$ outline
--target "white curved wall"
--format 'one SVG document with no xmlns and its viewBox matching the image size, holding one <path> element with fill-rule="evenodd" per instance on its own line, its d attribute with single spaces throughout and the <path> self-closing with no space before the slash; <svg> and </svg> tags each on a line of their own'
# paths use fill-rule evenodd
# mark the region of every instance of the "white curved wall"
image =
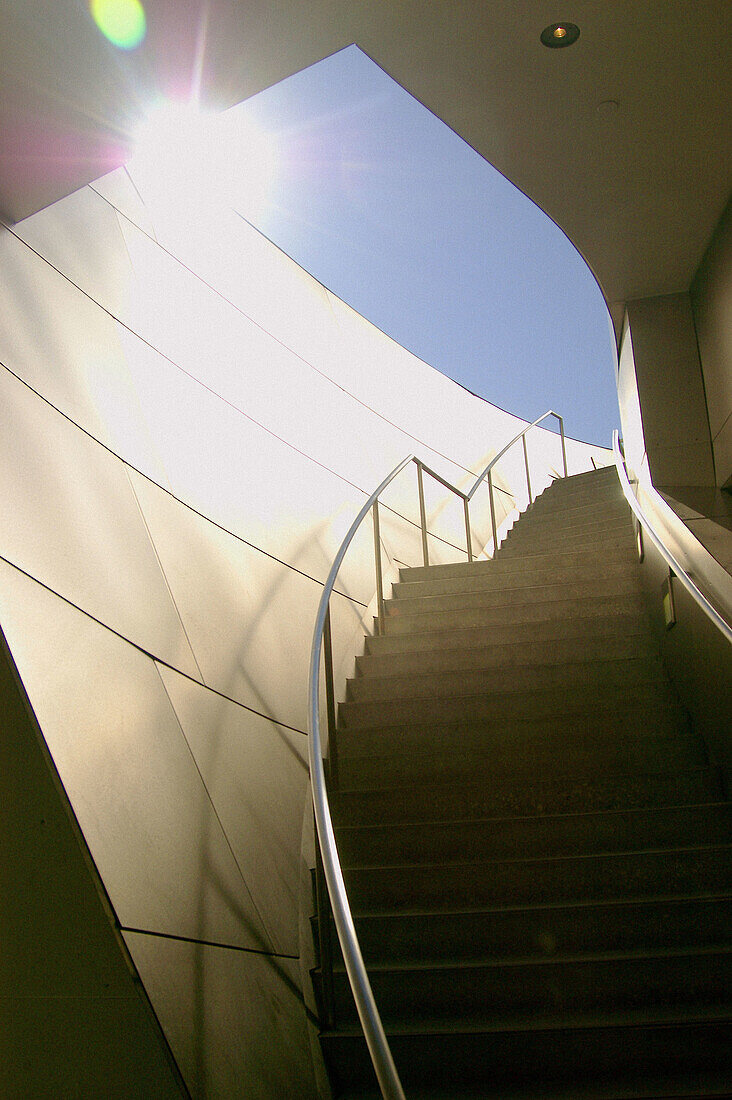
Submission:
<svg viewBox="0 0 732 1100">
<path fill-rule="evenodd" d="M 263 1097 L 314 1094 L 299 970 L 298 901 L 302 812 L 307 793 L 305 729 L 307 663 L 315 609 L 334 553 L 364 497 L 405 454 L 412 452 L 463 488 L 524 423 L 472 396 L 387 339 L 232 213 L 191 210 L 183 227 L 144 207 L 125 172 L 118 171 L 0 235 L 0 499 L 3 515 L 0 555 L 0 621 L 121 927 L 193 1095 Z M 333 609 L 340 667 L 346 670 L 373 595 L 371 531 L 366 530 L 344 568 Z M 412 470 L 390 492 L 381 525 L 385 554 L 395 563 L 420 564 L 417 501 Z M 429 489 L 432 561 L 456 560 L 463 548 L 462 511 Z M 540 491 L 561 465 L 558 437 L 541 431 L 530 444 L 533 490 Z M 523 459 L 519 450 L 501 468 L 501 519 L 524 504 Z M 606 451 L 567 441 L 571 473 L 608 460 Z M 477 542 L 490 538 L 486 494 L 472 505 Z"/>
</svg>

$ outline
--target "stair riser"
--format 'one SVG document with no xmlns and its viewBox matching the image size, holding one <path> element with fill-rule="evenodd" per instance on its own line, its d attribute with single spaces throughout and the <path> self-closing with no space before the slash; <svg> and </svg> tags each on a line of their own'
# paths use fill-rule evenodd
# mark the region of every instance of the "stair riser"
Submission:
<svg viewBox="0 0 732 1100">
<path fill-rule="evenodd" d="M 527 624 L 554 624 L 556 633 L 566 636 L 563 624 L 568 620 L 585 620 L 585 629 L 591 631 L 595 622 L 618 619 L 620 615 L 635 615 L 639 620 L 643 613 L 640 597 L 620 596 L 609 602 L 601 596 L 576 600 L 558 600 L 526 604 L 516 607 L 507 605 L 502 607 L 467 607 L 454 611 L 439 611 L 423 614 L 388 616 L 385 622 L 385 633 L 390 634 L 417 633 L 423 631 L 463 629 L 483 627 L 504 640 L 511 638 L 510 628 Z M 622 630 L 622 624 L 617 623 L 617 628 Z M 577 628 L 573 625 L 573 634 Z"/>
<path fill-rule="evenodd" d="M 618 663 L 653 656 L 653 646 L 647 636 L 621 636 L 614 638 L 601 638 L 506 645 L 484 646 L 480 648 L 439 648 L 356 658 L 357 674 L 364 677 L 413 674 L 467 669 L 540 668 L 591 662 Z"/>
<path fill-rule="evenodd" d="M 688 807 L 593 814 L 564 815 L 414 824 L 339 828 L 337 836 L 339 851 L 350 867 L 406 864 L 410 870 L 414 865 L 450 861 L 467 862 L 522 857 L 553 857 L 669 847 L 721 844 L 732 841 L 732 803 L 707 807 Z"/>
<path fill-rule="evenodd" d="M 453 783 L 471 783 L 479 773 L 487 784 L 529 783 L 542 773 L 556 775 L 558 770 L 591 780 L 600 770 L 628 774 L 633 772 L 701 766 L 706 762 L 703 749 L 676 745 L 658 738 L 649 744 L 628 742 L 616 746 L 611 741 L 604 747 L 593 747 L 589 752 L 571 748 L 558 759 L 554 753 L 537 749 L 531 762 L 517 761 L 512 753 L 495 751 L 471 762 L 452 753 L 443 755 L 340 757 L 339 762 L 339 781 L 344 790 L 402 787 L 408 784 Z"/>
<path fill-rule="evenodd" d="M 387 618 L 405 615 L 423 615 L 441 611 L 449 611 L 467 607 L 484 608 L 504 608 L 517 609 L 524 605 L 567 600 L 595 599 L 609 601 L 617 597 L 640 596 L 642 591 L 639 578 L 632 573 L 580 582 L 568 579 L 562 582 L 512 588 L 505 586 L 475 589 L 469 587 L 462 591 L 439 595 L 420 594 L 413 598 L 404 595 L 386 602 Z"/>
<path fill-rule="evenodd" d="M 660 1006 L 683 1005 L 688 1008 L 705 1005 L 722 1005 L 729 996 L 732 968 L 728 954 L 661 958 L 620 958 L 604 961 L 560 962 L 535 961 L 531 963 L 436 970 L 432 968 L 385 972 L 371 969 L 370 980 L 382 1018 L 387 1025 L 403 1020 L 413 1023 L 449 1014 L 460 1004 L 461 1013 L 475 1015 L 484 1023 L 500 1024 L 508 1015 L 528 1023 L 537 1013 L 558 1011 L 576 1013 L 645 1008 L 655 1012 Z M 345 974 L 335 973 L 336 1017 L 345 1024 L 357 1022 L 357 1013 Z"/>
<path fill-rule="evenodd" d="M 367 963 L 418 963 L 466 959 L 549 958 L 556 954 L 577 955 L 587 952 L 647 951 L 701 947 L 727 943 L 732 922 L 732 898 L 699 899 L 608 905 L 532 908 L 521 910 L 423 914 L 355 916 L 357 935 Z M 337 943 L 333 926 L 332 942 Z"/>
<path fill-rule="evenodd" d="M 569 696 L 560 688 L 510 692 L 483 690 L 481 694 L 434 698 L 394 699 L 389 706 L 389 719 L 396 724 L 414 724 L 464 720 L 487 721 L 494 717 L 527 719 L 556 718 L 575 713 L 587 714 L 596 708 L 633 706 L 644 712 L 660 707 L 673 705 L 673 697 L 668 687 L 661 684 L 639 684 L 626 687 L 595 687 Z M 348 702 L 339 704 L 339 726 L 347 728 L 373 728 L 383 721 L 384 705 L 378 702 Z"/>
<path fill-rule="evenodd" d="M 610 642 L 619 635 L 629 639 L 644 639 L 647 645 L 649 640 L 648 621 L 645 613 L 626 614 L 567 620 L 549 620 L 537 623 L 503 625 L 500 631 L 485 632 L 482 622 L 477 626 L 467 627 L 454 626 L 441 629 L 367 636 L 365 640 L 366 655 L 418 652 L 460 648 L 479 648 L 491 645 L 503 647 L 518 646 L 527 647 L 534 643 L 568 645 L 584 644 L 601 645 L 606 639 Z"/>
<path fill-rule="evenodd" d="M 605 579 L 625 577 L 636 572 L 631 564 L 623 563 L 607 566 L 604 570 L 595 565 L 567 570 L 563 565 L 548 565 L 529 568 L 512 560 L 512 569 L 498 568 L 504 564 L 499 557 L 488 563 L 489 567 L 483 573 L 463 578 L 457 577 L 418 581 L 401 581 L 392 585 L 393 598 L 445 595 L 468 590 L 476 592 L 524 588 L 556 583 L 596 583 L 598 578 Z"/>
<path fill-rule="evenodd" d="M 673 1026 L 648 1024 L 630 1027 L 574 1028 L 488 1032 L 461 1032 L 415 1035 L 388 1034 L 389 1043 L 408 1096 L 416 1088 L 443 1089 L 445 1098 L 469 1095 L 462 1090 L 470 1089 L 474 1100 L 505 1100 L 514 1088 L 525 1088 L 527 1098 L 553 1097 L 552 1088 L 564 1086 L 563 1100 L 576 1096 L 579 1087 L 590 1089 L 584 1096 L 643 1096 L 643 1091 L 605 1092 L 611 1082 L 648 1082 L 652 1075 L 668 1083 L 672 1074 L 696 1077 L 702 1091 L 706 1074 L 721 1083 L 731 1071 L 732 1024 L 689 1024 Z M 363 1037 L 323 1035 L 321 1042 L 337 1088 L 373 1087 L 374 1074 Z M 655 1095 L 666 1100 L 679 1095 L 671 1082 L 671 1092 L 658 1091 Z"/>
<path fill-rule="evenodd" d="M 598 533 L 590 530 L 577 533 L 548 532 L 539 534 L 532 531 L 516 529 L 508 534 L 500 546 L 499 552 L 503 557 L 529 552 L 532 556 L 544 553 L 549 555 L 561 546 L 561 553 L 584 550 L 598 554 L 611 554 L 615 549 L 627 551 L 635 547 L 635 543 L 632 528 L 619 532 Z"/>
<path fill-rule="evenodd" d="M 565 544 L 573 540 L 586 538 L 596 544 L 607 539 L 624 539 L 628 537 L 634 538 L 634 532 L 630 518 L 631 514 L 628 509 L 624 515 L 615 517 L 606 517 L 601 515 L 586 517 L 571 516 L 560 512 L 539 517 L 533 514 L 521 516 L 507 532 L 507 538 L 512 541 L 518 538 L 536 540 L 538 544 L 548 541 Z"/>
<path fill-rule="evenodd" d="M 347 688 L 347 699 L 352 700 L 391 700 L 399 698 L 432 698 L 449 695 L 482 693 L 488 686 L 491 691 L 536 690 L 551 688 L 586 690 L 615 686 L 625 686 L 656 682 L 664 677 L 659 665 L 652 660 L 635 660 L 579 665 L 560 664 L 544 667 L 460 670 L 426 673 L 415 671 L 412 675 L 368 676 L 349 681 Z"/>
<path fill-rule="evenodd" d="M 520 518 L 526 521 L 539 522 L 559 515 L 570 523 L 575 520 L 600 521 L 629 518 L 630 511 L 624 497 L 613 496 L 602 500 L 587 498 L 583 501 L 574 503 L 571 499 L 559 500 L 551 493 L 542 494 Z"/>
<path fill-rule="evenodd" d="M 602 855 L 580 858 L 495 862 L 486 867 L 471 865 L 439 865 L 411 868 L 407 876 L 402 866 L 346 870 L 346 883 L 354 909 L 423 909 L 427 907 L 439 911 L 467 908 L 591 902 L 696 893 L 732 893 L 732 862 L 729 848 L 717 849 Z"/>
<path fill-rule="evenodd" d="M 406 787 L 400 790 L 343 791 L 331 794 L 331 807 L 335 824 L 358 826 L 378 822 L 383 824 L 454 819 L 456 805 L 464 818 L 551 813 L 596 812 L 608 810 L 649 808 L 653 806 L 683 805 L 721 800 L 724 793 L 717 768 L 699 768 L 679 772 L 626 776 L 598 775 L 584 781 L 573 774 L 554 782 L 537 782 L 535 777 L 527 777 L 526 782 L 517 784 L 513 776 L 508 781 L 500 782 L 494 777 L 489 785 Z"/>
<path fill-rule="evenodd" d="M 560 564 L 567 569 L 592 565 L 601 568 L 608 560 L 612 564 L 637 564 L 637 552 L 634 546 L 614 547 L 609 555 L 602 549 L 592 548 L 576 549 L 556 548 L 539 552 L 525 552 L 518 557 L 500 552 L 495 560 L 477 560 L 471 563 L 461 562 L 426 567 L 418 566 L 400 569 L 400 581 L 420 581 L 446 577 L 479 576 L 490 570 L 542 567 Z"/>
</svg>

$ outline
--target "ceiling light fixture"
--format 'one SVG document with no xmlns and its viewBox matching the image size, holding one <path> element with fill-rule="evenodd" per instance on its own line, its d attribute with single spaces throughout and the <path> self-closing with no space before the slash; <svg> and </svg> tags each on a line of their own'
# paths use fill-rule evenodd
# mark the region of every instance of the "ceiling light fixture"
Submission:
<svg viewBox="0 0 732 1100">
<path fill-rule="evenodd" d="M 578 39 L 580 35 L 579 27 L 571 23 L 563 22 L 565 23 L 555 23 L 548 26 L 543 30 L 540 36 L 541 42 L 549 48 L 563 48 L 574 44 Z"/>
</svg>

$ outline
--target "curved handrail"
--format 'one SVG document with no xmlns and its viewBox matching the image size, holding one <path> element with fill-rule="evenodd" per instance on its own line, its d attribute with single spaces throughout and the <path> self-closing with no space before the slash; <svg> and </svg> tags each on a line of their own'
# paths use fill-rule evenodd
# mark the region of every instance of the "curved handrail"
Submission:
<svg viewBox="0 0 732 1100">
<path fill-rule="evenodd" d="M 524 438 L 530 429 L 536 426 L 549 416 L 554 416 L 559 422 L 563 461 L 564 476 L 567 477 L 567 466 L 563 419 L 561 415 L 549 409 L 541 416 L 521 430 L 491 461 L 477 478 L 473 486 L 467 495 L 469 501 L 483 480 L 491 473 L 493 468 L 508 450 L 520 439 Z"/>
<path fill-rule="evenodd" d="M 334 919 L 349 979 L 366 1040 L 384 1100 L 405 1100 L 403 1091 L 373 995 L 357 937 L 338 856 L 326 788 L 320 733 L 320 662 L 325 624 L 330 597 L 343 559 L 361 523 L 382 492 L 415 456 L 409 454 L 384 480 L 364 504 L 345 537 L 331 567 L 319 604 L 312 644 L 309 679 L 310 693 L 309 725 L 310 731 L 308 746 L 313 804 L 326 881 L 333 911 Z"/>
<path fill-rule="evenodd" d="M 633 491 L 626 471 L 624 457 L 620 449 L 619 432 L 613 431 L 613 449 L 617 471 L 624 494 L 631 508 L 646 534 L 674 573 L 686 588 L 703 611 L 731 644 L 732 642 L 732 628 L 698 587 L 672 552 L 666 545 L 656 531 Z"/>
<path fill-rule="evenodd" d="M 309 728 L 308 751 L 314 812 L 323 870 L 346 969 L 364 1034 L 384 1100 L 406 1100 L 375 1001 L 362 956 L 348 899 L 337 849 L 327 793 L 320 728 L 320 667 L 330 599 L 341 564 L 359 527 L 370 510 L 374 509 L 376 553 L 377 598 L 381 622 L 383 600 L 378 528 L 378 500 L 382 493 L 410 462 L 417 464 L 424 563 L 428 565 L 426 521 L 422 481 L 423 471 L 464 500 L 468 558 L 472 561 L 472 553 L 468 504 L 483 479 L 488 478 L 494 547 L 497 543 L 491 470 L 512 445 L 523 438 L 529 499 L 531 490 L 525 434 L 548 416 L 553 415 L 559 419 L 565 477 L 567 468 L 562 417 L 550 410 L 541 417 L 529 424 L 508 443 L 477 478 L 468 494 L 454 486 L 411 454 L 406 456 L 378 486 L 363 505 L 348 531 L 335 557 L 322 593 L 315 622 L 309 670 Z"/>
</svg>

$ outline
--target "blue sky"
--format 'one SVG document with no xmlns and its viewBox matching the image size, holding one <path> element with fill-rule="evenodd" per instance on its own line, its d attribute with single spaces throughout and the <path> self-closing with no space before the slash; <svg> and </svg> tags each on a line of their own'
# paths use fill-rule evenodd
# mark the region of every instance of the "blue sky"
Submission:
<svg viewBox="0 0 732 1100">
<path fill-rule="evenodd" d="M 246 106 L 253 122 L 274 137 L 278 166 L 269 205 L 250 219 L 283 250 L 365 317 L 432 366 L 498 406 L 531 420 L 551 406 L 564 415 L 568 435 L 607 446 L 618 421 L 614 363 L 607 312 L 597 284 L 567 237 L 530 201 L 353 45 L 251 99 Z"/>
</svg>

